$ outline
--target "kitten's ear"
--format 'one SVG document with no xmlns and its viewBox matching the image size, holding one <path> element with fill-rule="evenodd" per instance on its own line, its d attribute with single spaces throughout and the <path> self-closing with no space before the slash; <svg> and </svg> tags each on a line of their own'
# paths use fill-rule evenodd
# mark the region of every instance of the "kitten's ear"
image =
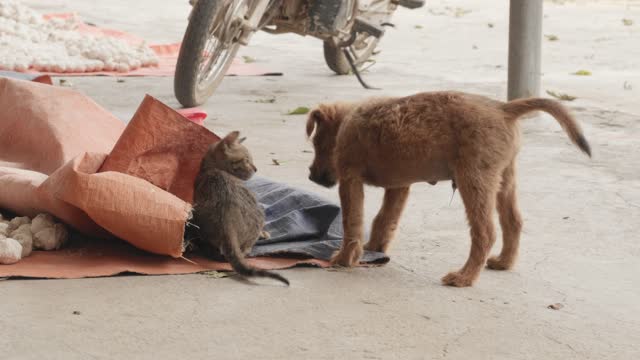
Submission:
<svg viewBox="0 0 640 360">
<path fill-rule="evenodd" d="M 238 140 L 239 143 L 243 143 L 246 139 L 246 137 L 243 137 Z"/>
<path fill-rule="evenodd" d="M 233 131 L 226 135 L 225 137 L 222 141 L 226 146 L 230 146 L 231 145 L 237 141 L 239 136 L 239 131 Z"/>
<path fill-rule="evenodd" d="M 319 108 L 314 110 L 309 114 L 306 126 L 306 132 L 308 137 L 312 137 L 311 136 L 315 128 L 317 123 L 327 121 L 327 117 L 326 115 L 321 108 Z"/>
</svg>

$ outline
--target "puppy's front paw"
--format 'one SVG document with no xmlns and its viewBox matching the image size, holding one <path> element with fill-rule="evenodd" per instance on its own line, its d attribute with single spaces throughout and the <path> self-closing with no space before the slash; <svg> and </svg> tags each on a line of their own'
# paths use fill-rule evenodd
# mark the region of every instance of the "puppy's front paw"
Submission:
<svg viewBox="0 0 640 360">
<path fill-rule="evenodd" d="M 359 247 L 353 248 L 348 250 L 342 249 L 340 251 L 336 251 L 331 258 L 330 262 L 332 266 L 347 267 L 352 267 L 358 264 L 360 259 L 362 255 L 362 249 Z"/>
<path fill-rule="evenodd" d="M 487 261 L 487 266 L 489 269 L 498 270 L 506 270 L 511 269 L 513 265 L 513 261 L 501 258 L 502 257 L 496 256 L 492 256 L 494 257 L 490 257 Z"/>
<path fill-rule="evenodd" d="M 468 276 L 463 275 L 459 272 L 451 272 L 443 277 L 442 280 L 443 285 L 458 287 L 465 287 L 472 286 L 474 279 Z"/>
<path fill-rule="evenodd" d="M 269 239 L 270 237 L 270 233 L 264 230 L 263 229 L 260 233 L 260 237 L 258 238 L 263 239 Z"/>
</svg>

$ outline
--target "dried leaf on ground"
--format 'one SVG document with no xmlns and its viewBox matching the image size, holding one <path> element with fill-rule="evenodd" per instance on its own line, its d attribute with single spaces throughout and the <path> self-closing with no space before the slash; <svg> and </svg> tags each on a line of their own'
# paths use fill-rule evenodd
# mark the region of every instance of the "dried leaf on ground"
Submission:
<svg viewBox="0 0 640 360">
<path fill-rule="evenodd" d="M 471 10 L 461 8 L 457 7 L 459 8 L 455 8 L 454 13 L 454 17 L 458 18 L 463 16 L 469 13 L 471 13 Z"/>
<path fill-rule="evenodd" d="M 275 96 L 274 98 L 270 98 L 262 99 L 252 100 L 252 102 L 259 103 L 275 103 L 276 99 Z"/>
<path fill-rule="evenodd" d="M 548 34 L 550 35 L 545 35 L 545 38 L 549 41 L 555 41 L 559 40 L 558 36 L 557 36 L 553 34 Z"/>
<path fill-rule="evenodd" d="M 242 57 L 245 63 L 253 63 L 257 60 L 255 58 L 248 56 L 247 57 L 246 55 Z"/>
<path fill-rule="evenodd" d="M 625 26 L 630 26 L 634 24 L 632 23 L 634 23 L 632 19 L 628 19 L 624 18 L 626 19 L 622 19 L 622 21 Z"/>
<path fill-rule="evenodd" d="M 558 93 L 548 90 L 547 89 L 546 93 L 551 96 L 557 99 L 565 101 L 572 101 L 576 99 L 576 97 L 563 93 Z"/>
<path fill-rule="evenodd" d="M 421 25 L 415 25 L 414 28 L 417 29 L 421 29 L 424 27 Z"/>
<path fill-rule="evenodd" d="M 272 159 L 272 161 L 273 165 L 278 166 L 280 166 L 280 162 L 276 159 Z"/>
<path fill-rule="evenodd" d="M 469 13 L 471 13 L 471 10 L 465 9 L 458 7 L 454 8 L 447 6 L 446 6 L 443 11 L 430 8 L 428 10 L 429 13 L 436 16 L 442 16 L 444 15 L 459 18 Z"/>
<path fill-rule="evenodd" d="M 302 115 L 306 114 L 311 110 L 307 107 L 297 107 L 297 108 L 288 112 L 287 115 Z"/>
<path fill-rule="evenodd" d="M 593 74 L 588 70 L 579 70 L 573 73 L 572 74 L 572 75 L 583 76 L 589 76 Z"/>
</svg>

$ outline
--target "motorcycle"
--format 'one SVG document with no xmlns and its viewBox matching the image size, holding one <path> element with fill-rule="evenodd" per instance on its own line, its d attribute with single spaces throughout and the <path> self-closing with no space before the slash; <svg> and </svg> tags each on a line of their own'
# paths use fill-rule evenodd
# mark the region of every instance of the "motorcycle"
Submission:
<svg viewBox="0 0 640 360">
<path fill-rule="evenodd" d="M 253 34 L 261 30 L 272 34 L 293 33 L 312 36 L 324 41 L 324 59 L 329 68 L 337 74 L 344 75 L 353 72 L 364 87 L 369 88 L 360 75 L 360 71 L 374 52 L 387 27 L 392 25 L 389 21 L 398 6 L 414 9 L 423 6 L 425 0 L 190 0 L 192 8 L 178 58 L 174 81 L 175 96 L 184 107 L 192 107 L 203 104 L 214 92 L 221 82 L 240 47 L 248 44 Z"/>
</svg>

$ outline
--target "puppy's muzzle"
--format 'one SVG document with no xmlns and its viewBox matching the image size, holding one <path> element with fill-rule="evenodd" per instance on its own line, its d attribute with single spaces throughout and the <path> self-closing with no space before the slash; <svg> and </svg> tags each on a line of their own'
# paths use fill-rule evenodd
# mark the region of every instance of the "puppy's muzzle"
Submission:
<svg viewBox="0 0 640 360">
<path fill-rule="evenodd" d="M 329 188 L 333 187 L 336 183 L 336 180 L 328 173 L 323 173 L 318 175 L 313 173 L 312 172 L 309 176 L 309 180 L 319 185 Z"/>
</svg>

